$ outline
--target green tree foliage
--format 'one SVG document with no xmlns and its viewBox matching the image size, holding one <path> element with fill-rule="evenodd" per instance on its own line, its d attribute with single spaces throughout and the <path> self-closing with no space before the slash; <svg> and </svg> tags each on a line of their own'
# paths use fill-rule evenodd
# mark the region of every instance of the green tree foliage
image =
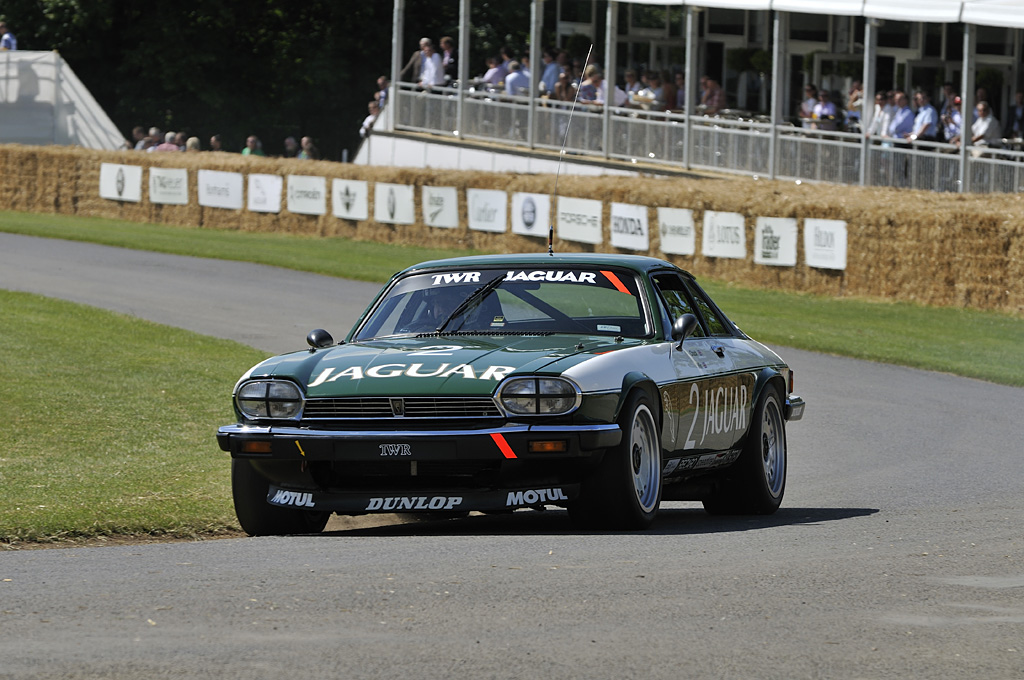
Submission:
<svg viewBox="0 0 1024 680">
<path fill-rule="evenodd" d="M 260 136 L 269 155 L 282 153 L 285 136 L 312 135 L 326 159 L 341 160 L 343 149 L 354 155 L 359 142 L 358 129 L 376 89 L 376 78 L 391 73 L 394 3 L 390 0 L 125 0 L 3 0 L 0 10 L 24 50 L 58 50 L 127 137 L 135 125 L 187 132 L 200 138 L 205 149 L 212 134 L 221 134 L 228 149 L 240 150 L 249 134 Z M 508 45 L 521 55 L 528 50 L 530 3 L 526 0 L 472 0 L 469 76 L 483 74 L 485 57 Z M 419 37 L 450 35 L 458 41 L 460 0 L 406 0 L 402 41 L 403 61 L 416 49 Z M 554 2 L 544 23 L 552 27 Z"/>
</svg>

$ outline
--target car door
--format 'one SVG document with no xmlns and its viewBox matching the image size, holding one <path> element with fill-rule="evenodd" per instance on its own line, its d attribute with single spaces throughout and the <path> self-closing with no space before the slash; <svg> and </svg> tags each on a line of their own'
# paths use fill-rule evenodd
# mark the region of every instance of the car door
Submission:
<svg viewBox="0 0 1024 680">
<path fill-rule="evenodd" d="M 690 288 L 686 279 L 673 271 L 651 277 L 671 321 L 687 313 L 694 314 L 699 322 L 693 334 L 684 341 L 681 349 L 673 349 L 671 357 L 676 381 L 661 388 L 664 411 L 663 446 L 671 457 L 686 457 L 732 450 L 745 432 L 750 418 L 750 402 L 755 374 L 744 370 L 733 362 L 732 340 L 734 336 L 729 326 L 701 292 Z"/>
</svg>

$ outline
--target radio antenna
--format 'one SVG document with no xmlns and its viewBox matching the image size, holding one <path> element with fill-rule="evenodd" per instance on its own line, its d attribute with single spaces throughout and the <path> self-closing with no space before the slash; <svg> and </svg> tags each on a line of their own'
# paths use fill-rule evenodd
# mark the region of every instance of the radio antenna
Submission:
<svg viewBox="0 0 1024 680">
<path fill-rule="evenodd" d="M 552 203 L 555 203 L 557 199 L 557 187 L 560 174 L 560 169 L 565 150 L 568 135 L 579 96 L 580 87 L 577 87 L 573 100 L 562 143 L 556 168 L 556 177 L 553 189 L 552 198 Z M 553 257 L 553 237 L 554 229 L 552 220 L 549 225 L 548 254 Z M 583 70 L 580 74 L 580 86 L 583 81 L 583 76 L 586 72 L 593 48 L 593 43 L 591 43 L 584 63 Z"/>
</svg>

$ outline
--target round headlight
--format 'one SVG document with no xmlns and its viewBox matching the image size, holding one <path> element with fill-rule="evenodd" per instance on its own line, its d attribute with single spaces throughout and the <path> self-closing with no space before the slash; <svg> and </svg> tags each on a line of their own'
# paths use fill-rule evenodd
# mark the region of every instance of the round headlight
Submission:
<svg viewBox="0 0 1024 680">
<path fill-rule="evenodd" d="M 264 418 L 285 419 L 294 419 L 300 415 L 303 404 L 303 398 L 299 389 L 294 383 L 283 381 L 258 380 L 247 383 L 240 388 L 237 394 L 236 402 L 241 413 L 249 418 L 256 419 Z"/>
<path fill-rule="evenodd" d="M 569 381 L 561 378 L 531 378 L 515 378 L 508 381 L 500 388 L 499 401 L 501 405 L 509 414 L 522 415 L 560 415 L 570 412 L 576 408 L 579 402 L 579 392 L 575 385 Z"/>
</svg>

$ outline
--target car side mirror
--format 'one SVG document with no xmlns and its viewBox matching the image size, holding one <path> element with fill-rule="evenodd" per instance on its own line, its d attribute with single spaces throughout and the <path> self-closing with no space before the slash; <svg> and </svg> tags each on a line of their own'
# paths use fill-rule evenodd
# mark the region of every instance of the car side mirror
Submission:
<svg viewBox="0 0 1024 680">
<path fill-rule="evenodd" d="M 677 319 L 673 324 L 671 334 L 672 340 L 678 343 L 676 349 L 682 349 L 683 341 L 693 333 L 697 326 L 698 322 L 696 317 L 692 314 L 687 313 Z"/>
<path fill-rule="evenodd" d="M 308 334 L 306 339 L 311 348 L 311 352 L 317 349 L 329 347 L 334 344 L 334 340 L 331 334 L 327 331 L 323 329 L 314 329 Z"/>
</svg>

